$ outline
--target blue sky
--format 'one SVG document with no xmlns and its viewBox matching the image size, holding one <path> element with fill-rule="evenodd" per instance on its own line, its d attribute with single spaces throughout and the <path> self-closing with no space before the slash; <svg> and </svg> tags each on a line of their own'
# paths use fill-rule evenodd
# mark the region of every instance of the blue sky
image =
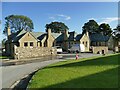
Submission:
<svg viewBox="0 0 120 90">
<path fill-rule="evenodd" d="M 103 23 L 107 23 L 112 27 L 110 28 L 114 28 L 117 26 L 118 20 L 118 2 L 15 2 L 3 2 L 2 5 L 2 20 L 3 24 L 2 25 L 2 30 L 4 27 L 5 22 L 4 18 L 9 15 L 14 14 L 19 15 L 23 15 L 27 16 L 32 19 L 32 20 L 34 24 L 34 31 L 37 32 L 45 32 L 45 25 L 48 24 L 53 21 L 58 21 L 63 22 L 68 26 L 70 31 L 71 31 L 75 30 L 77 33 L 81 33 L 82 31 L 82 27 L 84 24 L 85 23 L 89 21 L 87 20 L 93 19 L 97 21 L 99 25 L 100 24 Z"/>
</svg>

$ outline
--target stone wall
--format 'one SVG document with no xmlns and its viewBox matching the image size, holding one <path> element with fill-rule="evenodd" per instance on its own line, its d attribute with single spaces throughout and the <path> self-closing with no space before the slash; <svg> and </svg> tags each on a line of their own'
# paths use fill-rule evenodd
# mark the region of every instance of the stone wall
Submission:
<svg viewBox="0 0 120 90">
<path fill-rule="evenodd" d="M 107 52 L 108 54 L 108 47 L 106 46 L 96 46 L 92 47 L 92 49 L 93 53 L 98 54 L 96 53 L 101 53 L 101 55 L 103 50 L 105 55 Z"/>
<path fill-rule="evenodd" d="M 52 56 L 57 55 L 57 51 L 56 48 L 40 47 L 27 48 L 17 47 L 15 51 L 14 57 L 16 58 L 14 59 L 20 59 L 31 58 L 35 58 L 43 56 L 48 56 L 52 55 L 54 55 Z"/>
</svg>

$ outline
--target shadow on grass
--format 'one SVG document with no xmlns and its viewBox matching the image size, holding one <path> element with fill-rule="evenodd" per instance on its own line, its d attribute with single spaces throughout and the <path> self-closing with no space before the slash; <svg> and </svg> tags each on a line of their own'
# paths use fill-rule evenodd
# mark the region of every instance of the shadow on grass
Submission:
<svg viewBox="0 0 120 90">
<path fill-rule="evenodd" d="M 50 68 L 57 67 L 55 68 L 60 67 L 71 67 L 84 66 L 90 66 L 97 65 L 95 66 L 104 65 L 118 65 L 118 61 L 119 57 L 118 59 L 119 55 L 114 55 L 112 56 L 108 56 L 95 58 L 87 60 L 81 61 L 80 60 L 76 62 L 75 61 L 71 63 L 67 62 L 69 63 L 66 62 L 65 64 L 57 65 L 49 66 L 45 68 Z"/>
<path fill-rule="evenodd" d="M 72 79 L 68 81 L 60 83 L 53 85 L 51 85 L 44 88 L 81 88 L 80 90 L 82 90 L 82 88 L 89 88 L 87 89 L 92 88 L 93 88 L 92 90 L 95 88 L 100 88 L 96 90 L 103 90 L 103 87 L 104 88 L 108 88 L 109 89 L 104 89 L 104 90 L 109 90 L 112 88 L 112 89 L 115 88 L 113 89 L 117 90 L 118 86 L 118 68 L 115 68 L 111 69 L 101 72 L 94 74 L 93 74 L 86 76 L 78 78 Z"/>
</svg>

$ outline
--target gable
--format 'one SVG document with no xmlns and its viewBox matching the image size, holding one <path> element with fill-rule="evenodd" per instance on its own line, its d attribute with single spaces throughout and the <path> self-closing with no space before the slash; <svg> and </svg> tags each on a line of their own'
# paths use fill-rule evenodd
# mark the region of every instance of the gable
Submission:
<svg viewBox="0 0 120 90">
<path fill-rule="evenodd" d="M 26 32 L 28 33 L 24 33 L 26 34 L 20 38 L 19 42 L 26 41 L 32 41 L 37 42 L 36 38 L 29 32 Z"/>
<path fill-rule="evenodd" d="M 88 34 L 83 34 L 83 35 L 80 40 L 81 41 L 86 41 L 91 40 L 88 38 L 90 37 L 86 35 Z"/>
</svg>

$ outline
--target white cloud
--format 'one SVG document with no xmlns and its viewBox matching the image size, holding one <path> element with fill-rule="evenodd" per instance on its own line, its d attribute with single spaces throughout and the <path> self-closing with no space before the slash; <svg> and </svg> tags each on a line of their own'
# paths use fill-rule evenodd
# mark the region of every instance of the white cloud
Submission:
<svg viewBox="0 0 120 90">
<path fill-rule="evenodd" d="M 49 19 L 55 19 L 55 17 L 49 17 Z"/>
<path fill-rule="evenodd" d="M 104 23 L 110 24 L 111 22 L 120 20 L 120 18 L 116 17 L 110 17 L 106 18 L 101 18 L 102 20 L 103 21 L 99 22 L 99 24 Z"/>
<path fill-rule="evenodd" d="M 66 15 L 60 14 L 58 14 L 56 15 L 48 18 L 51 19 L 54 21 L 57 20 L 59 21 L 62 20 L 66 20 L 66 21 L 71 19 L 71 17 Z"/>
<path fill-rule="evenodd" d="M 70 20 L 71 18 L 71 17 L 66 15 L 60 14 L 59 14 L 56 16 L 62 17 L 66 20 Z"/>
<path fill-rule="evenodd" d="M 95 20 L 96 21 L 98 19 L 94 18 L 91 18 L 87 19 L 88 21 L 91 20 Z"/>
</svg>

